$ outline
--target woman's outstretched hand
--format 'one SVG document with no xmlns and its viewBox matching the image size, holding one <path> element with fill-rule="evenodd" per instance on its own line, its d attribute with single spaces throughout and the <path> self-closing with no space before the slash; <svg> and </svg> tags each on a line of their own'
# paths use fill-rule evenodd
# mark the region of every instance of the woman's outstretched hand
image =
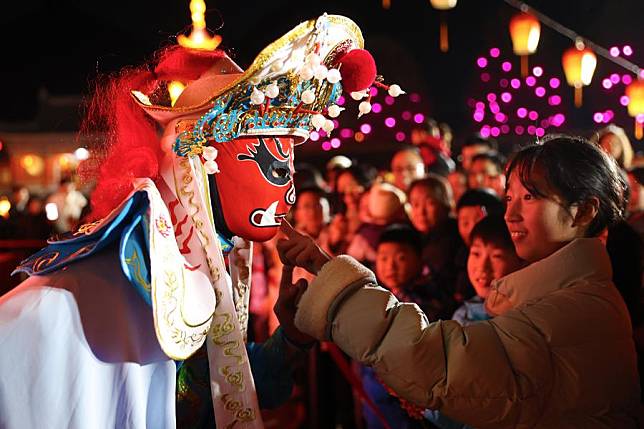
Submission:
<svg viewBox="0 0 644 429">
<path fill-rule="evenodd" d="M 284 265 L 297 266 L 304 268 L 312 274 L 317 275 L 323 265 L 331 259 L 314 241 L 311 237 L 305 235 L 298 232 L 286 221 L 282 221 L 281 226 L 281 231 L 286 235 L 287 239 L 279 239 L 277 245 L 277 249 L 281 260 Z"/>
</svg>

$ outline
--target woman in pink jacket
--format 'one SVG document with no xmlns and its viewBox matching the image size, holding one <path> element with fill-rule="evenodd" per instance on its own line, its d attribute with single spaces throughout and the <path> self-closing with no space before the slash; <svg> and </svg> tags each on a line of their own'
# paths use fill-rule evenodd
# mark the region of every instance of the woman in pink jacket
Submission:
<svg viewBox="0 0 644 429">
<path fill-rule="evenodd" d="M 286 264 L 304 266 L 317 275 L 298 301 L 295 322 L 300 331 L 318 339 L 332 340 L 353 358 L 373 367 L 381 379 L 403 398 L 477 428 L 636 428 L 640 395 L 635 352 L 628 313 L 621 297 L 612 283 L 610 261 L 603 245 L 595 236 L 624 215 L 626 186 L 613 161 L 596 147 L 582 139 L 558 135 L 520 150 L 507 167 L 506 220 L 518 255 L 531 265 L 496 281 L 485 305 L 494 318 L 464 327 L 453 321 L 430 322 L 415 304 L 399 302 L 391 293 L 376 285 L 373 273 L 345 255 L 330 259 L 307 238 L 288 230 L 289 239 L 277 245 Z"/>
</svg>

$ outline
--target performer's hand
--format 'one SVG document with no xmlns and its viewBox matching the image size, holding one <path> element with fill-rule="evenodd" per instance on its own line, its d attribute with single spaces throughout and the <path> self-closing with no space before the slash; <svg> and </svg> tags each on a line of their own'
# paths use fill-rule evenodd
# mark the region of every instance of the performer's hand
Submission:
<svg viewBox="0 0 644 429">
<path fill-rule="evenodd" d="M 296 345 L 301 346 L 307 346 L 313 343 L 316 339 L 298 330 L 294 323 L 295 314 L 297 309 L 297 303 L 308 285 L 307 281 L 303 279 L 298 280 L 294 285 L 292 282 L 292 276 L 294 267 L 289 265 L 284 265 L 283 267 L 278 299 L 274 307 L 274 311 L 287 338 L 289 340 Z"/>
<path fill-rule="evenodd" d="M 277 247 L 280 259 L 284 265 L 298 266 L 304 268 L 312 274 L 316 275 L 325 263 L 331 259 L 314 241 L 311 237 L 302 234 L 294 230 L 290 224 L 286 221 L 282 221 L 280 230 L 286 235 L 287 239 L 282 239 L 278 240 Z"/>
</svg>

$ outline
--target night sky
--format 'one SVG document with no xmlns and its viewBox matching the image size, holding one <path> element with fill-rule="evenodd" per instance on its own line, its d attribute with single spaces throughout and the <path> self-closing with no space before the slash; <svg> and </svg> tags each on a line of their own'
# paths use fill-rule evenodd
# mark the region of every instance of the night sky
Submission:
<svg viewBox="0 0 644 429">
<path fill-rule="evenodd" d="M 325 12 L 346 15 L 358 23 L 364 34 L 367 47 L 375 57 L 380 73 L 391 83 L 399 83 L 406 91 L 419 93 L 422 101 L 412 108 L 451 124 L 459 140 L 465 137 L 475 126 L 468 100 L 484 98 L 487 91 L 475 61 L 495 46 L 518 69 L 518 59 L 511 54 L 511 44 L 507 28 L 509 19 L 517 11 L 500 0 L 461 0 L 449 14 L 450 52 L 441 54 L 438 48 L 438 29 L 439 15 L 426 0 L 392 0 L 391 10 L 383 10 L 379 1 L 273 1 L 207 1 L 207 26 L 223 36 L 223 46 L 242 67 L 246 67 L 263 47 L 302 21 Z M 3 102 L 0 106 L 0 124 L 16 124 L 33 121 L 38 113 L 38 94 L 44 89 L 53 95 L 85 94 L 97 73 L 108 73 L 126 65 L 141 63 L 157 48 L 174 42 L 174 37 L 190 24 L 188 1 L 53 1 L 3 1 L 0 7 L 0 25 L 4 53 L 0 73 L 3 83 Z M 628 60 L 644 66 L 644 0 L 536 1 L 528 4 L 604 47 L 630 44 L 635 52 Z M 598 107 L 615 109 L 617 122 L 632 133 L 632 121 L 618 101 L 624 87 L 609 93 L 601 87 L 601 78 L 611 73 L 628 73 L 617 65 L 599 58 L 592 86 L 585 91 L 584 107 L 576 110 L 572 105 L 572 89 L 564 83 L 558 91 L 563 100 L 560 110 L 567 116 L 566 129 L 585 134 L 596 127 L 591 117 Z M 560 62 L 563 50 L 571 46 L 572 41 L 543 26 L 538 52 L 530 58 L 532 65 L 542 65 L 547 75 L 563 78 Z M 62 130 L 74 127 L 75 121 L 71 120 L 48 126 Z M 524 103 L 544 103 L 532 96 Z"/>
</svg>

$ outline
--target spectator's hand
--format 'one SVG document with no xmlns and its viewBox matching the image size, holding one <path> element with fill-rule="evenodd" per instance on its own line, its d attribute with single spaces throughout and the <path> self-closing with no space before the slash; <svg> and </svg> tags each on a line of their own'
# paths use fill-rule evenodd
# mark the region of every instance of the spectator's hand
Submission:
<svg viewBox="0 0 644 429">
<path fill-rule="evenodd" d="M 302 234 L 294 230 L 290 224 L 286 221 L 282 221 L 280 230 L 286 235 L 287 239 L 282 239 L 278 240 L 277 247 L 280 259 L 284 265 L 298 266 L 304 268 L 312 274 L 316 275 L 325 263 L 331 259 L 314 241 L 311 237 Z"/>
<path fill-rule="evenodd" d="M 305 347 L 313 343 L 315 339 L 297 329 L 294 323 L 294 319 L 297 308 L 297 303 L 308 285 L 307 281 L 303 279 L 298 280 L 294 285 L 292 282 L 292 276 L 294 267 L 289 265 L 284 265 L 282 271 L 282 276 L 279 289 L 279 295 L 276 303 L 274 307 L 274 311 L 287 338 L 289 340 L 296 345 Z"/>
</svg>

